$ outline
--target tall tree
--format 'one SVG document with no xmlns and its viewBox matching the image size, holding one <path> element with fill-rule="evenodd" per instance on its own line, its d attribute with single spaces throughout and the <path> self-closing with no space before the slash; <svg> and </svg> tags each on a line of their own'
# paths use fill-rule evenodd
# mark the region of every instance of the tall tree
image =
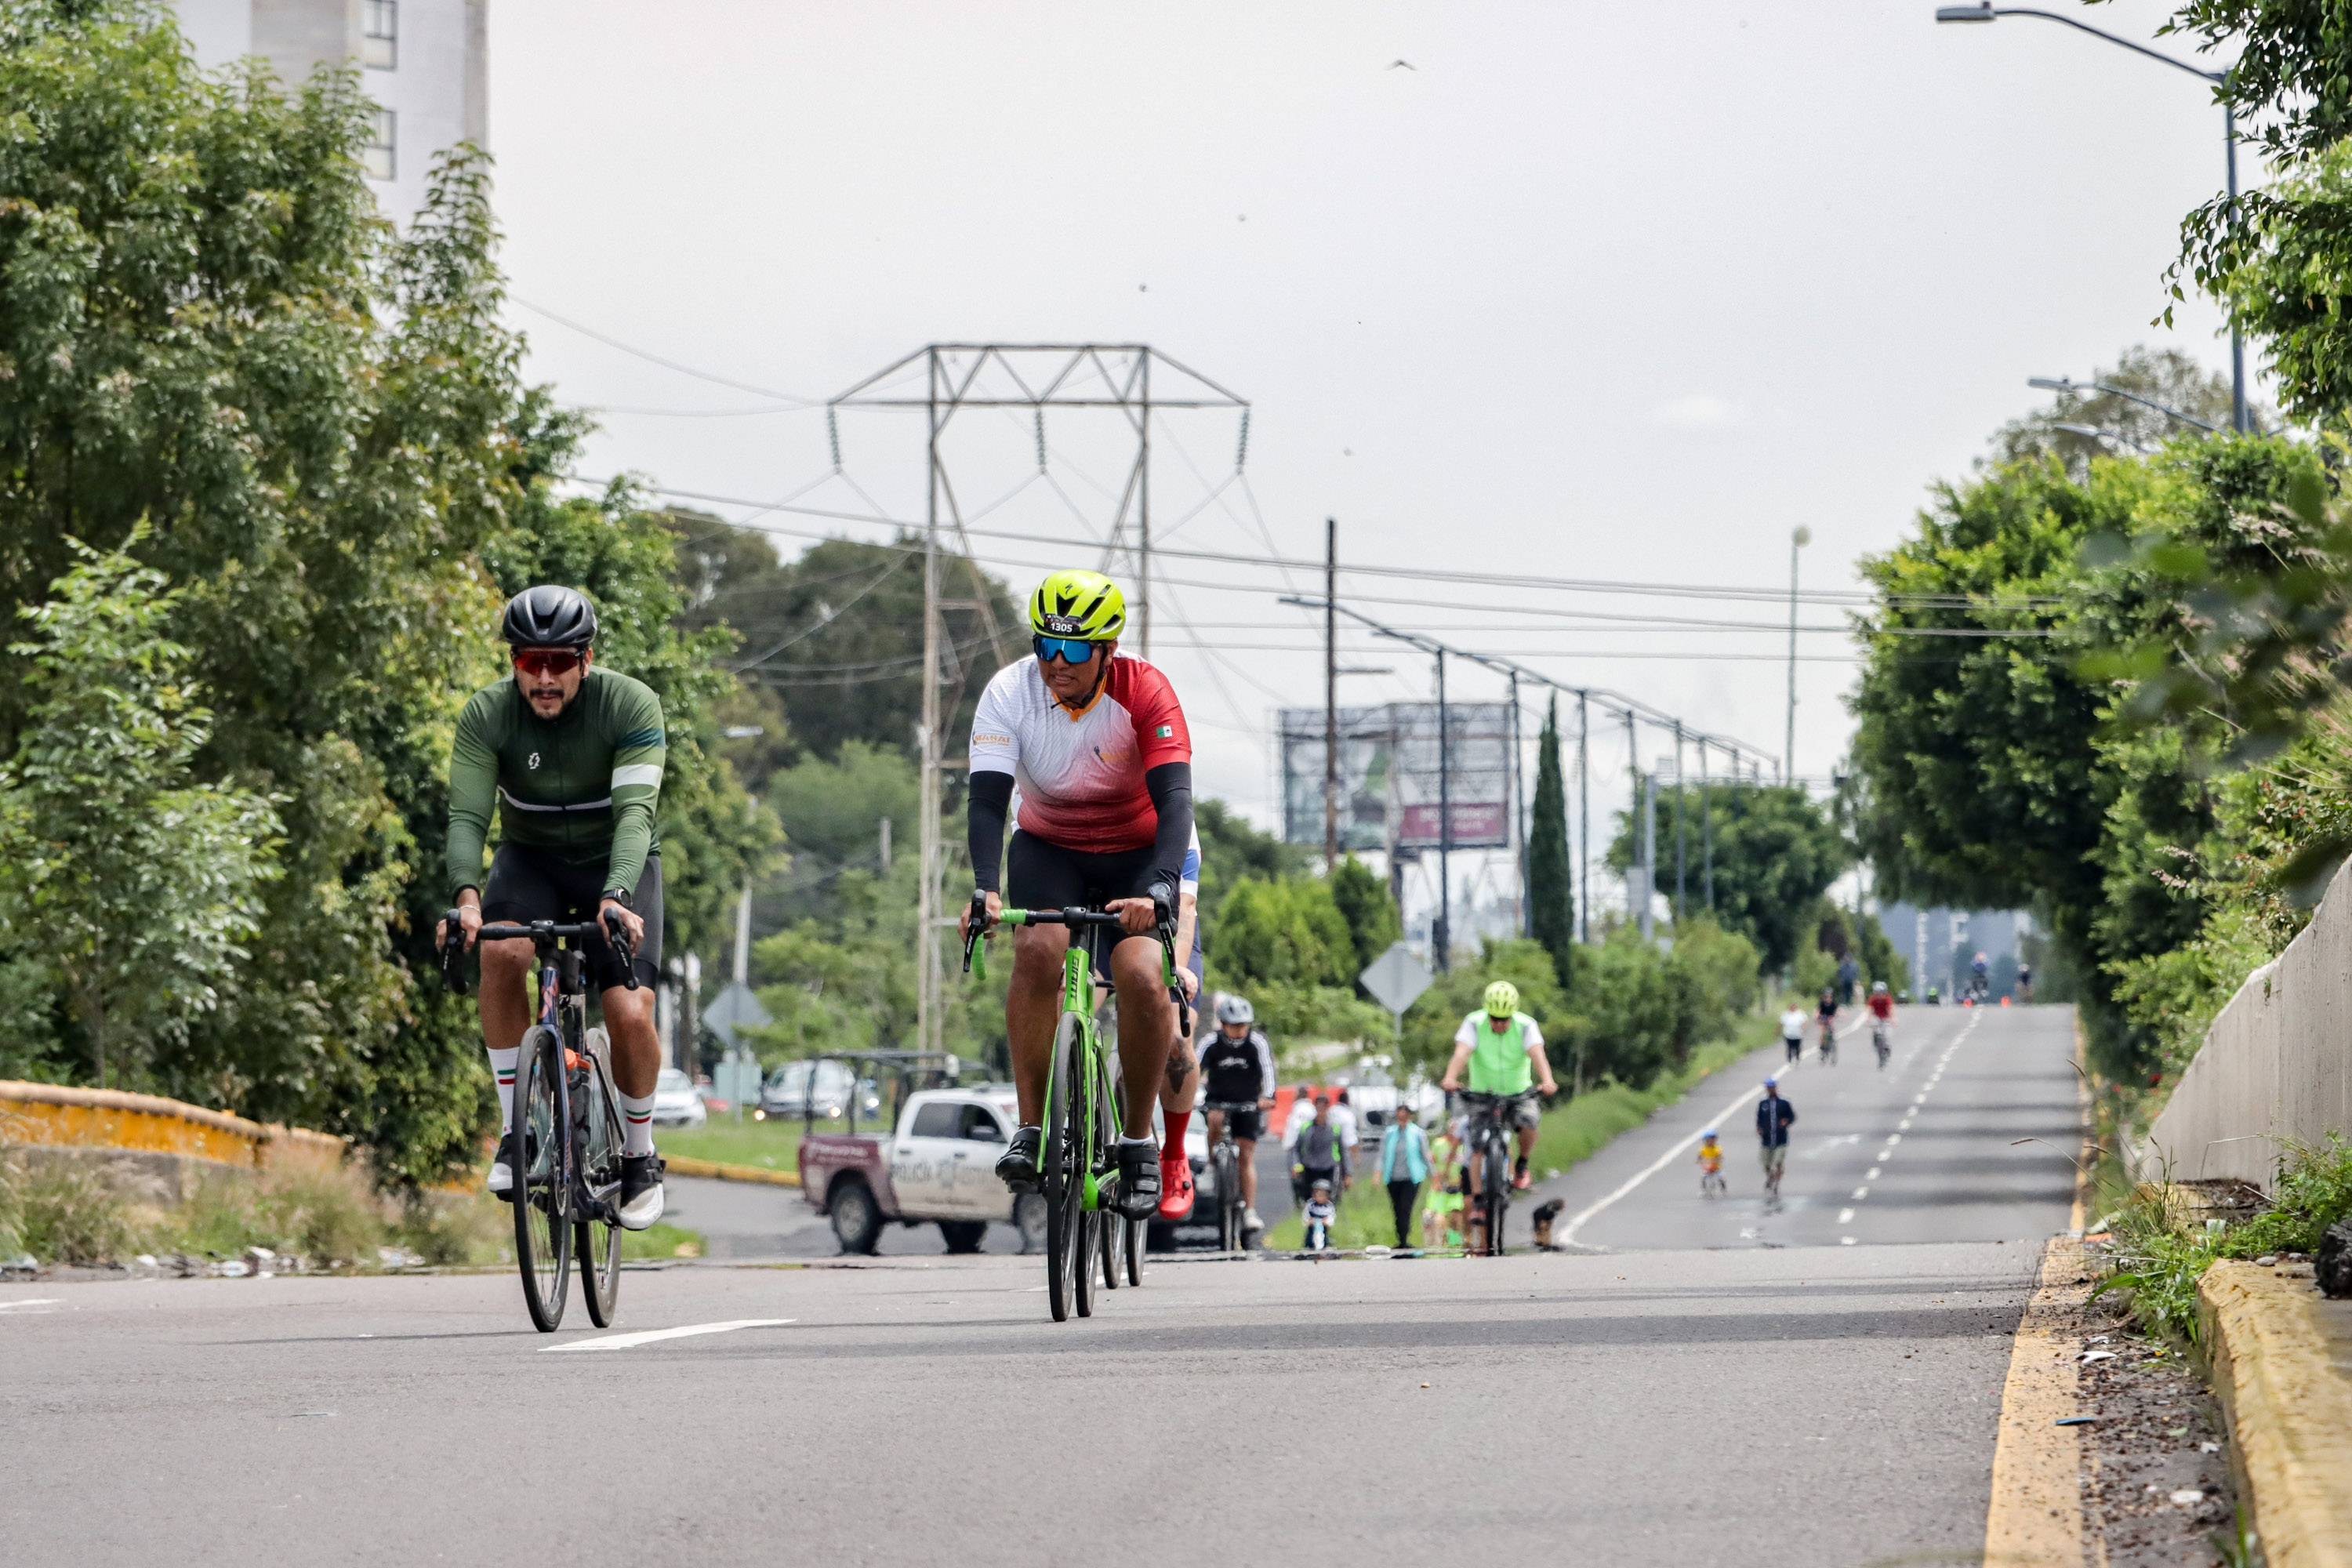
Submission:
<svg viewBox="0 0 2352 1568">
<path fill-rule="evenodd" d="M 1402 937 L 1401 913 L 1386 882 L 1350 854 L 1336 867 L 1330 879 L 1331 898 L 1349 926 L 1353 951 L 1353 974 L 1359 974 Z"/>
<path fill-rule="evenodd" d="M 1539 741 L 1538 769 L 1528 832 L 1527 884 L 1529 936 L 1549 952 L 1564 985 L 1570 975 L 1570 950 L 1574 938 L 1573 904 L 1556 694 L 1552 699 Z"/>
<path fill-rule="evenodd" d="M 1716 905 L 1712 917 L 1727 931 L 1742 936 L 1759 952 L 1766 967 L 1778 972 L 1791 962 L 1814 914 L 1815 901 L 1848 865 L 1848 848 L 1829 814 L 1801 787 L 1757 786 L 1719 781 L 1706 787 L 1713 837 Z M 1633 862 L 1635 826 L 1629 814 L 1620 813 L 1607 863 L 1620 874 Z M 1681 801 L 1695 825 L 1700 818 L 1701 785 L 1662 789 L 1657 809 L 1663 819 Z"/>
</svg>

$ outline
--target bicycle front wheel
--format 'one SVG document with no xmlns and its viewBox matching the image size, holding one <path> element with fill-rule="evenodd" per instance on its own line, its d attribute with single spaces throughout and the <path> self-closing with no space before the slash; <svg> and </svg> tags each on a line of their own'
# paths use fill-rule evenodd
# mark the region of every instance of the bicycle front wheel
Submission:
<svg viewBox="0 0 2352 1568">
<path fill-rule="evenodd" d="M 605 1058 L 594 1051 L 591 1063 L 574 1078 L 579 1101 L 574 1112 L 582 1117 L 581 1153 L 583 1183 L 591 1197 L 617 1211 L 624 1142 L 621 1122 Z M 573 1226 L 573 1248 L 579 1257 L 583 1299 L 594 1326 L 609 1327 L 614 1320 L 623 1249 L 621 1231 L 609 1220 L 583 1219 Z"/>
<path fill-rule="evenodd" d="M 1075 1145 L 1079 1156 L 1078 1169 L 1094 1179 L 1079 1183 L 1081 1206 L 1078 1218 L 1080 1239 L 1079 1264 L 1075 1281 L 1074 1304 L 1078 1317 L 1091 1317 L 1095 1303 L 1094 1277 L 1088 1265 L 1099 1252 L 1108 1260 L 1106 1227 L 1117 1224 L 1119 1216 L 1105 1205 L 1106 1179 L 1116 1168 L 1109 1157 L 1116 1113 L 1101 1055 L 1090 1049 L 1076 1017 L 1065 1020 L 1070 1025 L 1070 1081 L 1081 1087 Z"/>
<path fill-rule="evenodd" d="M 1484 1185 L 1487 1215 L 1486 1248 L 1487 1256 L 1499 1257 L 1506 1255 L 1505 1229 L 1511 1188 L 1507 1137 L 1499 1132 L 1489 1141 L 1486 1155 Z"/>
<path fill-rule="evenodd" d="M 527 1031 L 518 1059 L 514 1096 L 515 1157 L 520 1163 L 512 1190 L 517 1261 L 529 1315 L 541 1332 L 552 1332 L 560 1326 L 564 1311 L 572 1234 L 563 1216 L 565 1205 L 562 1184 L 566 1162 L 559 1158 L 559 1142 L 569 1136 L 559 1113 L 557 1079 L 562 1048 L 558 1036 L 542 1026 Z"/>
<path fill-rule="evenodd" d="M 1067 1321 L 1075 1302 L 1078 1282 L 1090 1265 L 1081 1252 L 1087 1160 L 1081 1141 L 1082 1110 L 1074 1104 L 1073 1089 L 1080 1082 L 1078 1018 L 1065 1013 L 1058 1027 L 1050 1063 L 1043 1147 L 1045 1161 L 1042 1187 L 1046 1205 L 1046 1254 L 1050 1313 L 1055 1322 Z"/>
<path fill-rule="evenodd" d="M 1237 1152 L 1231 1144 L 1222 1141 L 1213 1149 L 1213 1167 L 1218 1190 L 1218 1244 L 1221 1251 L 1232 1251 L 1240 1248 L 1242 1204 Z"/>
</svg>

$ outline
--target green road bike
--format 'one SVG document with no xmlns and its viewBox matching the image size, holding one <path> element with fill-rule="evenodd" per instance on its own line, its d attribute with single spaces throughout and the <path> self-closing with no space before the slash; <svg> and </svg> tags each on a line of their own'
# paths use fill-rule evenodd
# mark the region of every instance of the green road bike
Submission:
<svg viewBox="0 0 2352 1568">
<path fill-rule="evenodd" d="M 1049 1306 L 1054 1321 L 1092 1315 L 1097 1261 L 1107 1287 L 1115 1289 L 1120 1274 L 1139 1286 L 1145 1221 L 1127 1219 L 1109 1206 L 1116 1196 L 1120 1094 L 1110 1071 L 1110 1057 L 1096 1024 L 1089 942 L 1073 941 L 1065 957 L 1062 1008 L 1053 1042 L 1039 1153 L 1039 1181 L 1046 1205 L 1046 1253 Z M 1011 927 L 1060 925 L 1077 931 L 1119 931 L 1121 917 L 1103 910 L 1074 907 L 1059 910 L 1003 910 L 993 923 Z M 989 927 L 983 898 L 975 895 L 965 945 L 965 970 L 985 979 L 983 938 Z M 1173 915 L 1163 907 L 1156 933 L 1163 951 L 1163 979 L 1173 984 Z"/>
</svg>

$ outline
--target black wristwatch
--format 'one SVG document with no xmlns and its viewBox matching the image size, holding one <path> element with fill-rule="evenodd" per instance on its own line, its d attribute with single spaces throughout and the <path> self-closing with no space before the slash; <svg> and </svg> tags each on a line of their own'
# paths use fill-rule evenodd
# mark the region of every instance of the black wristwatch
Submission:
<svg viewBox="0 0 2352 1568">
<path fill-rule="evenodd" d="M 633 899 L 628 891 L 614 889 L 609 889 L 603 893 L 600 902 L 609 901 L 617 903 L 635 913 Z"/>
</svg>

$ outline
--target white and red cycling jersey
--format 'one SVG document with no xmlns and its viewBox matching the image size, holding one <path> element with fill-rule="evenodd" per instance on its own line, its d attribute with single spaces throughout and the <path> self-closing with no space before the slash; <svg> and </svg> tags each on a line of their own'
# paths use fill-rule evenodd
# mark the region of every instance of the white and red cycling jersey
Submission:
<svg viewBox="0 0 2352 1568">
<path fill-rule="evenodd" d="M 1013 773 L 1019 795 L 1018 828 L 1064 848 L 1095 854 L 1129 850 L 1152 846 L 1159 823 L 1144 778 L 1150 768 L 1191 759 L 1189 732 L 1180 704 L 1164 673 L 1148 662 L 1123 654 L 1115 657 L 1101 687 L 1087 708 L 1074 710 L 1058 702 L 1045 685 L 1034 655 L 1003 668 L 992 678 L 977 704 L 969 749 L 971 771 Z"/>
</svg>

